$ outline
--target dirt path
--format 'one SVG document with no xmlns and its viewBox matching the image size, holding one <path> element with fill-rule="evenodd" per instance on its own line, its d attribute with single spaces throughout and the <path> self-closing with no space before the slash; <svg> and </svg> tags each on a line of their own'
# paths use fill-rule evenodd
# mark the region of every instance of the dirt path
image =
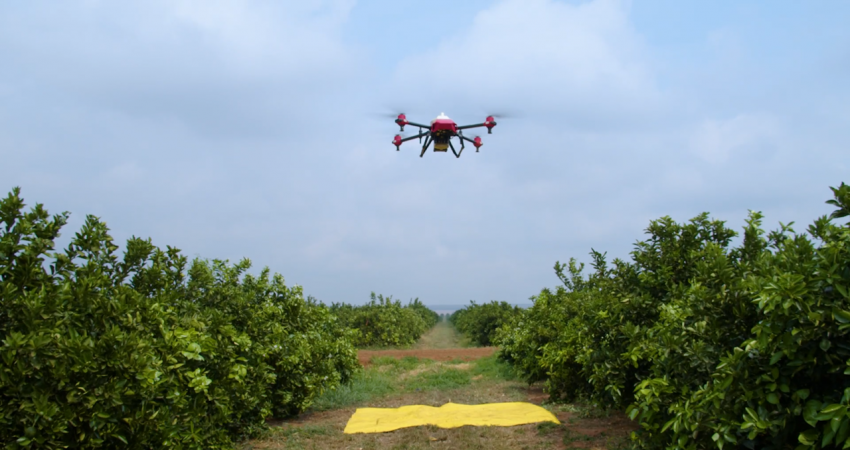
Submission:
<svg viewBox="0 0 850 450">
<path fill-rule="evenodd" d="M 461 335 L 448 321 L 441 321 L 424 334 L 421 337 L 414 346 L 415 349 L 438 349 L 461 348 L 470 347 L 468 340 Z"/>
<path fill-rule="evenodd" d="M 450 361 L 458 359 L 465 361 L 469 361 L 492 355 L 495 351 L 497 347 L 479 347 L 477 348 L 457 348 L 435 349 L 386 350 L 362 350 L 358 351 L 358 358 L 361 364 L 365 367 L 369 366 L 373 357 L 392 357 L 398 359 L 408 356 L 439 361 Z"/>
</svg>

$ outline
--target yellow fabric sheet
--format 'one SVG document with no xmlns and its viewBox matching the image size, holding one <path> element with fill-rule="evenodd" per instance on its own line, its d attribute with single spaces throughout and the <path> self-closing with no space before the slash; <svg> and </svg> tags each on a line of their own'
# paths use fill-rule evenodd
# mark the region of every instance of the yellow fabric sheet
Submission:
<svg viewBox="0 0 850 450">
<path fill-rule="evenodd" d="M 541 407 L 526 402 L 510 402 L 473 405 L 448 403 L 440 407 L 417 405 L 404 406 L 399 408 L 358 408 L 348 422 L 344 431 L 345 434 L 387 432 L 403 428 L 426 425 L 434 425 L 441 428 L 454 428 L 467 425 L 480 426 L 511 426 L 548 421 L 556 423 L 560 423 L 553 414 Z"/>
</svg>

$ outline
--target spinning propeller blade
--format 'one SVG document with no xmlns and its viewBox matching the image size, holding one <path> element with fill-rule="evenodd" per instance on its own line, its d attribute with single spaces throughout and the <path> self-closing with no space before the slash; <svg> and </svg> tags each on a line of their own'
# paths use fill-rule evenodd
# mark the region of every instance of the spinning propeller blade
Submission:
<svg viewBox="0 0 850 450">
<path fill-rule="evenodd" d="M 514 118 L 521 116 L 522 115 L 515 113 L 517 112 L 512 112 L 501 110 L 503 111 L 498 111 L 488 115 L 493 117 L 497 119 Z"/>
<path fill-rule="evenodd" d="M 403 113 L 371 113 L 370 115 L 374 117 L 381 118 L 385 118 L 396 119 L 399 115 L 400 114 L 405 114 Z"/>
</svg>

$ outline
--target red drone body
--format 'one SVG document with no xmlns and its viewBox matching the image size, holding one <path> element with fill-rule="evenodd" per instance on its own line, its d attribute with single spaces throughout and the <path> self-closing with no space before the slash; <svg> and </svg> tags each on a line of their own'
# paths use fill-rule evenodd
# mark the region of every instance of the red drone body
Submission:
<svg viewBox="0 0 850 450">
<path fill-rule="evenodd" d="M 470 141 L 475 147 L 477 153 L 483 144 L 481 138 L 477 136 L 473 139 L 464 136 L 462 130 L 479 127 L 487 127 L 488 133 L 492 133 L 492 128 L 497 125 L 493 116 L 488 116 L 483 123 L 459 126 L 442 112 L 438 117 L 431 121 L 430 125 L 409 122 L 404 114 L 399 114 L 395 121 L 400 127 L 401 131 L 404 131 L 404 126 L 409 125 L 420 128 L 420 134 L 404 138 L 399 135 L 395 136 L 392 142 L 399 150 L 402 143 L 409 140 L 426 138 L 419 157 L 423 157 L 428 147 L 433 143 L 435 152 L 447 152 L 449 147 L 458 159 L 464 148 L 464 141 Z M 460 151 L 456 151 L 451 142 L 451 137 L 458 137 L 461 145 Z"/>
</svg>

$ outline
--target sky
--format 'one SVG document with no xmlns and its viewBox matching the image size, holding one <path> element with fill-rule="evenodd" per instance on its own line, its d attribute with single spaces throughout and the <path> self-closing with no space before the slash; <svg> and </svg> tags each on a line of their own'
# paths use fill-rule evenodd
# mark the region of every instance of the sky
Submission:
<svg viewBox="0 0 850 450">
<path fill-rule="evenodd" d="M 494 0 L 435 1 L 333 0 L 270 1 L 168 0 L 132 1 L 70 0 L 59 3 L 38 0 L 0 3 L 0 190 L 20 186 L 27 204 L 43 203 L 51 213 L 72 212 L 60 243 L 65 246 L 89 213 L 105 221 L 119 244 L 134 235 L 179 248 L 190 258 L 251 259 L 256 270 L 267 266 L 323 302 L 365 303 L 372 292 L 436 306 L 500 300 L 522 305 L 543 288 L 559 284 L 552 266 L 573 257 L 588 263 L 591 248 L 625 260 L 652 220 L 668 215 L 681 223 L 705 211 L 740 231 L 749 210 L 764 212 L 766 230 L 793 221 L 799 231 L 830 210 L 831 187 L 850 180 L 850 3 L 842 1 Z M 400 112 L 417 122 L 428 122 L 442 112 L 461 124 L 481 122 L 488 113 L 504 114 L 478 154 L 468 146 L 460 158 L 430 151 L 421 159 L 414 140 L 397 151 L 390 141 L 399 130 L 388 115 Z"/>
</svg>

